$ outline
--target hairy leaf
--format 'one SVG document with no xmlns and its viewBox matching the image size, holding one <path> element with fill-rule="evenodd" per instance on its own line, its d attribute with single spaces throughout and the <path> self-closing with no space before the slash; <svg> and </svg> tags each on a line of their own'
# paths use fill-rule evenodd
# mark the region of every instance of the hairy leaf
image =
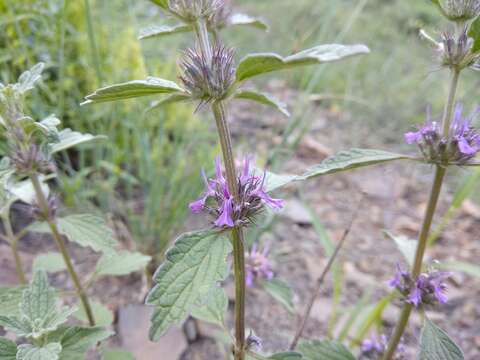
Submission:
<svg viewBox="0 0 480 360">
<path fill-rule="evenodd" d="M 61 341 L 62 350 L 60 356 L 60 360 L 70 360 L 76 356 L 86 354 L 84 353 L 94 346 L 98 343 L 113 335 L 113 332 L 104 328 L 99 326 L 93 327 L 84 327 L 74 326 L 67 329 L 63 335 Z"/>
<path fill-rule="evenodd" d="M 278 279 L 274 279 L 270 280 L 264 281 L 263 280 L 262 285 L 267 292 L 290 312 L 292 313 L 294 312 L 293 297 L 293 292 L 290 286 L 286 283 Z"/>
<path fill-rule="evenodd" d="M 55 153 L 86 143 L 94 141 L 98 141 L 107 139 L 107 136 L 99 135 L 95 136 L 87 133 L 85 134 L 80 133 L 67 128 L 68 129 L 64 129 L 58 133 L 59 141 L 51 144 L 51 152 Z"/>
<path fill-rule="evenodd" d="M 169 8 L 168 3 L 169 0 L 150 0 L 150 1 L 164 9 L 168 9 Z"/>
<path fill-rule="evenodd" d="M 160 100 L 154 101 L 152 102 L 146 111 L 151 111 L 170 104 L 186 101 L 190 99 L 190 96 L 186 94 L 174 94 Z"/>
<path fill-rule="evenodd" d="M 422 330 L 420 342 L 420 349 L 419 360 L 463 360 L 464 358 L 463 352 L 447 334 L 447 333 L 438 327 L 426 317 L 424 326 Z"/>
<path fill-rule="evenodd" d="M 99 302 L 94 300 L 95 301 L 90 301 L 91 308 L 92 310 L 96 325 L 101 326 L 109 326 L 113 323 L 114 319 L 114 315 L 112 311 L 106 306 Z M 88 318 L 86 314 L 83 306 L 78 308 L 78 309 L 73 315 L 76 319 L 83 321 L 84 323 L 88 323 Z"/>
<path fill-rule="evenodd" d="M 237 99 L 242 99 L 254 101 L 259 103 L 265 105 L 275 108 L 286 116 L 290 116 L 289 112 L 286 105 L 268 94 L 263 93 L 252 90 L 240 90 L 235 93 L 234 97 Z"/>
<path fill-rule="evenodd" d="M 477 17 L 470 26 L 468 33 L 468 36 L 474 39 L 474 42 L 471 50 L 475 53 L 476 52 L 480 51 L 480 17 Z"/>
<path fill-rule="evenodd" d="M 192 316 L 200 320 L 223 326 L 224 322 L 224 316 L 227 310 L 228 304 L 228 298 L 223 289 L 219 287 L 215 287 L 209 296 L 205 303 L 201 304 L 193 309 L 191 312 Z"/>
<path fill-rule="evenodd" d="M 182 24 L 177 24 L 172 26 L 166 25 L 155 25 L 141 30 L 140 34 L 138 39 L 141 40 L 150 38 L 159 37 L 175 34 L 183 33 L 191 31 L 192 27 L 188 25 Z"/>
<path fill-rule="evenodd" d="M 15 84 L 15 89 L 21 93 L 24 93 L 34 88 L 36 82 L 41 79 L 41 74 L 44 68 L 44 63 L 39 63 L 35 65 L 30 69 L 26 71 L 20 75 L 17 84 Z"/>
<path fill-rule="evenodd" d="M 76 214 L 57 219 L 57 224 L 60 232 L 70 240 L 84 247 L 90 247 L 94 250 L 99 252 L 110 253 L 114 252 L 117 244 L 112 230 L 108 227 L 103 218 L 89 214 Z M 50 229 L 45 222 L 33 224 L 30 231 L 46 233 L 50 233 Z"/>
<path fill-rule="evenodd" d="M 417 245 L 417 241 L 409 238 L 405 236 L 395 236 L 386 230 L 385 233 L 388 237 L 394 241 L 397 247 L 400 251 L 409 265 L 413 265 Z"/>
<path fill-rule="evenodd" d="M 296 360 L 303 359 L 303 355 L 297 352 L 280 352 L 282 353 L 277 353 L 270 356 L 266 359 L 277 360 Z"/>
<path fill-rule="evenodd" d="M 34 345 L 25 344 L 18 346 L 18 350 L 16 360 L 58 360 L 60 352 L 62 351 L 62 346 L 58 343 L 49 343 L 42 347 L 38 347 Z"/>
<path fill-rule="evenodd" d="M 326 45 L 322 45 L 285 57 L 279 55 L 274 53 L 261 53 L 248 55 L 241 60 L 237 68 L 236 75 L 237 81 L 243 81 L 249 78 L 262 74 L 296 67 L 323 63 L 336 61 L 351 56 L 369 53 L 369 49 L 363 45 L 354 45 L 348 46 L 337 44 L 330 44 Z"/>
<path fill-rule="evenodd" d="M 0 318 L 0 326 L 4 327 L 5 329 L 14 333 L 20 336 L 25 336 L 30 335 L 31 331 L 31 327 L 27 321 L 24 321 L 12 316 L 7 316 L 1 315 Z"/>
<path fill-rule="evenodd" d="M 0 287 L 0 316 L 7 315 L 13 316 L 18 315 L 19 309 L 19 305 L 21 301 L 23 291 L 26 287 L 21 286 L 19 287 Z"/>
<path fill-rule="evenodd" d="M 134 356 L 134 355 L 129 352 L 123 350 L 113 349 L 104 349 L 102 352 L 102 360 L 136 360 Z"/>
<path fill-rule="evenodd" d="M 249 26 L 257 28 L 261 30 L 267 31 L 268 30 L 268 26 L 265 22 L 260 19 L 253 17 L 250 16 L 246 14 L 239 13 L 235 13 L 229 17 L 228 22 L 230 26 Z"/>
<path fill-rule="evenodd" d="M 0 337 L 0 360 L 16 360 L 17 346 L 14 342 L 5 338 Z"/>
<path fill-rule="evenodd" d="M 86 101 L 81 104 L 83 105 L 91 103 L 96 103 L 113 101 L 159 94 L 164 94 L 181 93 L 184 91 L 177 84 L 171 81 L 152 77 L 150 77 L 145 80 L 136 80 L 114 85 L 108 86 L 97 90 L 92 94 L 85 97 Z"/>
<path fill-rule="evenodd" d="M 46 274 L 42 271 L 38 271 L 34 273 L 33 279 L 29 287 L 25 289 L 22 295 L 22 300 L 20 304 L 20 310 L 22 317 L 26 317 L 31 322 L 38 322 L 38 320 L 46 320 L 55 311 L 56 303 L 56 293 L 54 288 L 50 287 Z"/>
<path fill-rule="evenodd" d="M 322 175 L 330 174 L 353 169 L 391 161 L 405 159 L 412 159 L 405 155 L 392 153 L 380 150 L 366 149 L 350 149 L 352 150 L 342 151 L 328 158 L 321 163 L 310 168 L 300 177 L 306 179 Z"/>
<path fill-rule="evenodd" d="M 142 270 L 147 266 L 151 259 L 151 257 L 138 252 L 120 251 L 122 252 L 114 253 L 104 254 L 97 263 L 95 271 L 97 275 L 115 275 L 117 276 L 130 274 L 130 273 Z"/>
<path fill-rule="evenodd" d="M 179 237 L 172 248 L 167 252 L 165 261 L 157 270 L 154 276 L 155 285 L 148 295 L 146 303 L 156 307 L 151 320 L 150 338 L 157 341 L 171 325 L 183 321 L 197 302 L 202 300 L 217 283 L 226 277 L 228 270 L 226 259 L 232 248 L 231 244 L 224 235 L 214 230 L 207 230 L 184 234 Z"/>
<path fill-rule="evenodd" d="M 265 170 L 260 168 L 255 168 L 255 175 L 259 177 L 265 176 L 265 188 L 267 192 L 272 192 L 295 181 L 299 179 L 299 177 L 295 175 L 285 174 L 276 174 Z"/>
<path fill-rule="evenodd" d="M 343 344 L 333 341 L 328 341 L 304 341 L 299 344 L 298 349 L 304 356 L 305 359 L 310 360 L 355 360 L 354 356 Z"/>
<path fill-rule="evenodd" d="M 52 273 L 62 271 L 66 269 L 66 266 L 63 258 L 61 254 L 57 252 L 50 252 L 48 253 L 41 254 L 35 257 L 33 264 L 33 272 L 41 270 Z"/>
</svg>

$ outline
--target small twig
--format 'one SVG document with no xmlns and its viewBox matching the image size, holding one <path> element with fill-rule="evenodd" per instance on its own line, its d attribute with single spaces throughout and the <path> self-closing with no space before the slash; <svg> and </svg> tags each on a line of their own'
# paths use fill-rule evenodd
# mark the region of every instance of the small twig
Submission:
<svg viewBox="0 0 480 360">
<path fill-rule="evenodd" d="M 326 276 L 329 272 L 333 265 L 339 252 L 343 246 L 357 217 L 363 197 L 363 194 L 359 201 L 359 203 L 350 221 L 334 251 L 330 257 L 328 262 L 326 266 L 320 276 L 316 282 L 316 286 L 306 307 L 303 315 L 301 319 L 300 324 L 289 348 L 289 350 L 293 350 L 297 347 L 298 342 L 302 335 L 309 317 L 315 301 L 320 291 L 322 285 Z"/>
</svg>

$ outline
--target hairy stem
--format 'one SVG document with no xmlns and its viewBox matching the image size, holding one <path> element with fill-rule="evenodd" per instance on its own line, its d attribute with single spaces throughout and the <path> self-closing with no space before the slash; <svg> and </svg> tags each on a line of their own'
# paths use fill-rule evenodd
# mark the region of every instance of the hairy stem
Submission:
<svg viewBox="0 0 480 360">
<path fill-rule="evenodd" d="M 47 200 L 44 194 L 39 180 L 37 174 L 32 174 L 30 177 L 35 191 L 37 203 L 50 229 L 53 238 L 62 256 L 67 268 L 69 274 L 76 289 L 76 292 L 81 302 L 87 317 L 90 326 L 95 326 L 95 322 L 92 310 L 87 296 L 82 286 L 78 276 L 74 268 L 62 237 L 54 220 L 49 217 L 49 209 Z"/>
<path fill-rule="evenodd" d="M 208 63 L 211 63 L 212 57 L 212 50 L 209 39 L 208 35 L 208 31 L 206 23 L 207 22 L 203 19 L 199 19 L 195 24 L 195 32 L 198 42 L 200 49 Z"/>
<path fill-rule="evenodd" d="M 232 231 L 233 254 L 234 260 L 235 292 L 235 335 L 236 341 L 234 354 L 235 360 L 243 360 L 245 357 L 245 297 L 246 293 L 245 272 L 245 255 L 243 231 L 241 227 L 235 227 Z M 226 171 L 226 176 L 229 190 L 236 199 L 238 199 L 238 193 L 234 159 L 230 132 L 228 126 L 225 105 L 221 101 L 217 101 L 212 104 L 212 108 L 216 122 L 220 142 Z"/>
<path fill-rule="evenodd" d="M 433 218 L 437 205 L 442 186 L 446 171 L 444 167 L 437 165 L 428 203 L 418 240 L 414 263 L 412 269 L 412 277 L 415 278 L 421 273 L 425 251 L 428 244 L 428 239 Z M 405 303 L 398 323 L 390 340 L 385 354 L 382 360 L 391 360 L 402 337 L 407 325 L 412 309 L 412 304 Z M 448 136 L 450 125 L 452 118 L 456 92 L 460 73 L 460 69 L 452 69 L 452 74 L 447 101 L 444 111 L 442 123 L 443 135 Z"/>
<path fill-rule="evenodd" d="M 24 272 L 22 262 L 18 250 L 17 245 L 19 237 L 14 234 L 9 214 L 9 210 L 3 217 L 2 215 L 2 220 L 6 234 L 6 238 L 10 245 L 14 258 L 16 271 L 19 281 L 22 285 L 26 283 L 25 273 Z"/>
</svg>

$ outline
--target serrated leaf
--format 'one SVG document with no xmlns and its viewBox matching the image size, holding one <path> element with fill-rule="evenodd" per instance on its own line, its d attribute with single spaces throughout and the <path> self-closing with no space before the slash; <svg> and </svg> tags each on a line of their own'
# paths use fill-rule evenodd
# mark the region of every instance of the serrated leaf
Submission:
<svg viewBox="0 0 480 360">
<path fill-rule="evenodd" d="M 157 341 L 171 325 L 183 321 L 196 303 L 202 300 L 216 284 L 227 276 L 228 270 L 226 259 L 232 248 L 230 241 L 226 238 L 224 233 L 220 233 L 215 230 L 202 231 L 183 234 L 177 239 L 173 247 L 167 252 L 165 261 L 157 270 L 154 276 L 155 285 L 148 295 L 145 304 L 156 305 L 155 311 L 151 319 L 150 338 Z"/>
<path fill-rule="evenodd" d="M 271 355 L 266 359 L 277 360 L 297 360 L 305 358 L 300 353 L 296 352 L 290 352 L 292 351 L 288 352 L 283 352 Z"/>
<path fill-rule="evenodd" d="M 294 309 L 293 298 L 294 294 L 290 286 L 286 283 L 278 279 L 273 279 L 266 281 L 262 281 L 262 285 L 267 292 L 276 300 L 288 310 L 289 312 L 294 313 Z"/>
<path fill-rule="evenodd" d="M 464 356 L 462 351 L 448 335 L 445 331 L 440 328 L 427 318 L 426 317 L 424 326 L 422 330 L 420 342 L 420 349 L 419 360 L 463 360 Z"/>
<path fill-rule="evenodd" d="M 84 134 L 72 130 L 68 128 L 64 129 L 58 133 L 58 142 L 52 143 L 51 146 L 51 154 L 57 153 L 82 144 L 90 142 L 104 140 L 108 137 L 101 135 L 94 135 L 86 133 Z"/>
<path fill-rule="evenodd" d="M 239 13 L 235 13 L 229 17 L 228 22 L 230 26 L 249 26 L 254 27 L 258 29 L 266 31 L 268 30 L 268 26 L 265 22 L 258 18 L 252 17 L 246 14 Z"/>
<path fill-rule="evenodd" d="M 409 238 L 405 236 L 395 236 L 386 230 L 384 233 L 391 239 L 394 241 L 397 247 L 400 251 L 409 265 L 413 265 L 414 260 L 417 246 L 417 241 Z"/>
<path fill-rule="evenodd" d="M 272 107 L 276 109 L 289 118 L 290 114 L 286 105 L 272 96 L 268 94 L 263 93 L 252 90 L 239 90 L 234 94 L 234 98 L 254 101 L 258 103 Z"/>
<path fill-rule="evenodd" d="M 16 360 L 17 346 L 14 342 L 5 338 L 0 337 L 0 360 Z"/>
<path fill-rule="evenodd" d="M 387 152 L 386 151 L 369 149 L 350 149 L 352 150 L 342 151 L 328 158 L 321 163 L 313 166 L 306 171 L 300 178 L 305 179 L 309 179 L 313 177 L 340 172 L 387 162 L 396 160 L 411 159 L 409 156 Z"/>
<path fill-rule="evenodd" d="M 48 273 L 52 273 L 65 270 L 66 266 L 63 258 L 61 254 L 56 252 L 51 252 L 49 253 L 41 254 L 35 257 L 32 268 L 34 272 L 42 270 Z"/>
<path fill-rule="evenodd" d="M 134 356 L 134 355 L 129 352 L 123 350 L 113 349 L 104 349 L 102 352 L 102 360 L 136 360 Z"/>
<path fill-rule="evenodd" d="M 35 83 L 41 78 L 41 74 L 44 67 L 44 63 L 39 63 L 35 65 L 30 69 L 26 71 L 20 75 L 17 84 L 15 84 L 15 89 L 21 93 L 24 93 L 34 88 Z"/>
<path fill-rule="evenodd" d="M 303 355 L 305 359 L 310 360 L 355 360 L 354 356 L 343 344 L 333 341 L 315 341 L 303 341 L 298 345 L 298 349 Z"/>
<path fill-rule="evenodd" d="M 329 62 L 337 61 L 351 56 L 369 53 L 369 49 L 363 45 L 351 45 L 349 46 L 337 44 L 330 44 L 326 45 L 322 45 L 285 57 L 279 55 L 274 53 L 261 53 L 248 55 L 241 60 L 236 71 L 236 77 L 237 81 L 243 81 L 249 78 L 270 72 L 283 70 L 296 67 L 318 64 Z"/>
<path fill-rule="evenodd" d="M 95 92 L 85 97 L 86 101 L 81 105 L 92 103 L 96 103 L 113 101 L 159 94 L 183 93 L 183 89 L 173 82 L 168 80 L 150 77 L 145 80 L 136 80 L 104 87 L 95 91 Z"/>
<path fill-rule="evenodd" d="M 130 273 L 142 270 L 147 266 L 151 259 L 151 257 L 138 252 L 120 251 L 122 252 L 108 254 L 104 254 L 97 263 L 95 271 L 97 275 L 115 275 L 117 276 L 130 274 Z"/>
<path fill-rule="evenodd" d="M 265 181 L 264 185 L 267 192 L 272 192 L 297 180 L 300 178 L 296 175 L 286 174 L 276 174 L 256 167 L 254 172 L 256 176 L 263 178 L 265 175 Z"/>
<path fill-rule="evenodd" d="M 38 347 L 30 344 L 25 344 L 18 346 L 18 350 L 16 360 L 59 360 L 59 355 L 62 350 L 62 346 L 58 343 L 49 343 L 42 347 Z"/>
<path fill-rule="evenodd" d="M 20 311 L 22 316 L 28 319 L 31 323 L 40 322 L 44 322 L 55 311 L 56 305 L 56 293 L 54 288 L 50 287 L 46 273 L 42 271 L 38 271 L 34 273 L 32 281 L 28 288 L 23 291 L 22 298 L 20 305 Z"/>
<path fill-rule="evenodd" d="M 161 25 L 159 26 L 155 25 L 141 30 L 140 34 L 138 39 L 141 40 L 150 38 L 166 36 L 176 34 L 188 32 L 192 30 L 191 26 L 183 24 L 177 24 L 172 26 L 166 25 Z"/>
<path fill-rule="evenodd" d="M 161 107 L 164 106 L 175 103 L 180 102 L 186 101 L 190 99 L 190 96 L 185 94 L 173 94 L 163 99 L 156 101 L 152 102 L 146 111 L 151 111 Z"/>
<path fill-rule="evenodd" d="M 10 331 L 20 336 L 26 336 L 30 334 L 31 332 L 31 327 L 27 321 L 23 321 L 15 317 L 11 316 L 2 316 L 4 315 L 0 316 L 0 326 L 4 328 L 6 329 L 4 330 Z"/>
<path fill-rule="evenodd" d="M 60 233 L 64 235 L 70 240 L 84 247 L 89 247 L 98 252 L 110 253 L 114 252 L 117 245 L 112 229 L 108 227 L 103 218 L 89 214 L 76 214 L 57 219 L 57 225 Z M 30 230 L 36 232 L 49 233 L 50 229 L 46 223 L 42 222 L 43 223 L 36 223 L 31 226 Z"/>
<path fill-rule="evenodd" d="M 90 305 L 93 313 L 93 317 L 95 320 L 95 324 L 99 326 L 103 326 L 108 327 L 113 323 L 114 319 L 114 315 L 112 311 L 107 307 L 101 303 L 97 301 L 90 301 Z M 88 323 L 88 318 L 86 314 L 83 306 L 78 308 L 78 310 L 72 315 L 77 319 L 86 323 Z"/>
<path fill-rule="evenodd" d="M 63 335 L 61 341 L 62 351 L 60 357 L 61 360 L 68 360 L 79 354 L 83 354 L 100 342 L 115 334 L 113 332 L 104 328 L 99 326 L 93 327 L 84 327 L 74 326 L 67 329 Z"/>
<path fill-rule="evenodd" d="M 191 311 L 191 315 L 196 318 L 200 320 L 208 322 L 221 326 L 223 326 L 224 322 L 224 316 L 227 310 L 228 306 L 228 298 L 223 289 L 219 287 L 215 287 L 206 302 L 196 307 Z"/>
<path fill-rule="evenodd" d="M 21 301 L 23 290 L 26 288 L 22 286 L 20 287 L 0 287 L 0 316 L 4 316 L 8 315 L 10 316 L 14 316 L 18 315 L 19 311 L 19 305 Z"/>
<path fill-rule="evenodd" d="M 472 38 L 473 38 L 474 42 L 471 50 L 473 54 L 479 51 L 480 51 L 480 17 L 477 17 L 472 23 L 468 31 L 468 36 Z"/>
</svg>

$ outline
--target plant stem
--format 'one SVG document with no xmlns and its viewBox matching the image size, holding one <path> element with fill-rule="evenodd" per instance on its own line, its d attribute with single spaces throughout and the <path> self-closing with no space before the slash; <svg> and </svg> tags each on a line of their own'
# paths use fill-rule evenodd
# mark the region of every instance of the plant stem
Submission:
<svg viewBox="0 0 480 360">
<path fill-rule="evenodd" d="M 73 266 L 72 262 L 65 245 L 62 236 L 59 231 L 55 220 L 49 217 L 49 209 L 47 200 L 44 194 L 37 174 L 33 174 L 29 175 L 35 191 L 37 203 L 51 231 L 54 240 L 62 256 L 67 268 L 69 274 L 76 289 L 77 294 L 79 297 L 87 317 L 90 326 L 95 326 L 95 322 L 92 310 L 87 296 L 82 286 L 78 276 Z"/>
<path fill-rule="evenodd" d="M 440 165 L 436 165 L 435 175 L 429 198 L 428 203 L 418 241 L 417 246 L 414 263 L 412 269 L 412 278 L 417 278 L 421 272 L 423 263 L 423 259 L 428 242 L 431 225 L 438 201 L 446 171 L 446 168 Z M 405 303 L 398 323 L 390 340 L 385 354 L 382 360 L 391 360 L 402 337 L 407 325 L 412 309 L 412 304 Z M 443 136 L 448 136 L 450 125 L 452 118 L 456 93 L 460 72 L 458 68 L 453 68 L 446 106 L 445 106 L 442 124 Z"/>
<path fill-rule="evenodd" d="M 207 61 L 207 63 L 211 63 L 212 57 L 212 50 L 209 39 L 208 35 L 208 31 L 206 23 L 207 22 L 203 19 L 199 19 L 199 20 L 195 22 L 195 33 L 201 50 L 204 56 Z"/>
<path fill-rule="evenodd" d="M 241 227 L 236 227 L 232 229 L 232 236 L 234 263 L 235 289 L 235 335 L 236 341 L 234 354 L 235 360 L 243 360 L 245 357 L 245 297 L 246 293 L 245 272 L 245 255 L 243 231 Z M 233 195 L 235 199 L 238 199 L 238 193 L 234 159 L 230 133 L 228 126 L 226 113 L 224 104 L 220 101 L 217 101 L 212 104 L 212 108 L 216 122 L 220 142 L 226 171 L 226 176 L 229 190 Z"/>
<path fill-rule="evenodd" d="M 23 268 L 22 262 L 18 250 L 17 245 L 19 237 L 14 234 L 9 216 L 10 208 L 9 206 L 7 213 L 3 217 L 2 215 L 2 220 L 6 234 L 6 237 L 11 247 L 15 263 L 16 272 L 20 283 L 22 285 L 26 283 L 25 274 Z"/>
</svg>

